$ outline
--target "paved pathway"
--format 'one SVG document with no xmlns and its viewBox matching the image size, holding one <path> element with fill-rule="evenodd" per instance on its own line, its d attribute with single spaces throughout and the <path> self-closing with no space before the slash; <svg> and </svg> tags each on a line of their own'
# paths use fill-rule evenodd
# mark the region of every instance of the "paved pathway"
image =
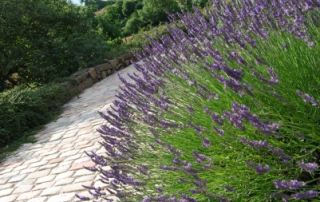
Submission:
<svg viewBox="0 0 320 202">
<path fill-rule="evenodd" d="M 102 140 L 96 130 L 106 121 L 99 116 L 98 111 L 105 111 L 115 98 L 116 89 L 122 84 L 119 80 L 117 74 L 113 74 L 91 87 L 87 89 L 77 97 L 74 98 L 64 106 L 64 110 L 59 119 L 46 125 L 45 129 L 39 132 L 36 136 L 38 142 L 25 144 L 15 152 L 0 165 L 0 202 L 9 202 L 13 201 L 22 202 L 67 202 L 80 201 L 75 197 L 75 193 L 80 193 L 87 196 L 91 195 L 80 185 L 85 185 L 106 186 L 99 181 L 99 173 L 93 173 L 82 168 L 85 166 L 93 166 L 95 165 L 91 160 L 84 152 L 97 151 L 98 154 L 104 154 L 104 150 L 98 142 Z M 130 66 L 118 72 L 124 77 L 126 74 L 136 72 L 132 64 Z"/>
</svg>

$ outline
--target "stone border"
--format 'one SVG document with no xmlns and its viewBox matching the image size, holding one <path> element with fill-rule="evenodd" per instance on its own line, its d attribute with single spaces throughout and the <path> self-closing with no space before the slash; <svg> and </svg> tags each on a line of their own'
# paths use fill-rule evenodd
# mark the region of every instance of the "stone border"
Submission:
<svg viewBox="0 0 320 202">
<path fill-rule="evenodd" d="M 131 63 L 130 59 L 131 60 L 136 60 L 136 59 L 133 53 L 128 53 L 111 60 L 110 60 L 106 63 L 100 64 L 96 66 L 83 69 L 82 69 L 77 72 L 73 73 L 70 77 L 72 81 L 68 81 L 60 84 L 64 87 L 77 90 L 79 94 L 85 90 L 85 89 L 89 88 L 94 84 L 119 70 L 129 66 Z M 141 51 L 137 51 L 138 55 L 140 53 L 141 55 Z"/>
</svg>

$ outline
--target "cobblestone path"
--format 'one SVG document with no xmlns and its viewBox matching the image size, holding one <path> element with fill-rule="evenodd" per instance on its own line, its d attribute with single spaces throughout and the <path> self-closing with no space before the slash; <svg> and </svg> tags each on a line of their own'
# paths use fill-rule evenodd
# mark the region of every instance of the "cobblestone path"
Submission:
<svg viewBox="0 0 320 202">
<path fill-rule="evenodd" d="M 46 125 L 42 131 L 35 135 L 37 141 L 33 143 L 24 144 L 0 165 L 0 202 L 69 202 L 80 201 L 75 197 L 75 193 L 82 193 L 82 195 L 89 196 L 89 193 L 80 185 L 90 185 L 101 186 L 103 185 L 99 180 L 99 175 L 86 170 L 82 166 L 93 166 L 95 165 L 91 160 L 84 152 L 97 151 L 98 154 L 104 154 L 104 150 L 98 142 L 101 138 L 96 129 L 106 122 L 99 116 L 98 111 L 105 111 L 112 103 L 115 98 L 116 91 L 122 84 L 118 78 L 117 74 L 113 74 L 82 92 L 79 96 L 74 98 L 65 105 L 63 112 L 57 120 Z M 132 65 L 118 72 L 127 79 L 127 73 L 132 73 L 136 71 Z"/>
</svg>

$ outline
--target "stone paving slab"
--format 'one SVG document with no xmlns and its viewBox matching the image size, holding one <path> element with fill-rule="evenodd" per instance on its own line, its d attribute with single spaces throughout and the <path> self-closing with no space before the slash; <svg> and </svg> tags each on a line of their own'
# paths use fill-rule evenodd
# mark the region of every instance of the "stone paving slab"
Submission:
<svg viewBox="0 0 320 202">
<path fill-rule="evenodd" d="M 80 185 L 104 185 L 98 181 L 99 178 L 98 173 L 93 173 L 84 169 L 83 166 L 93 166 L 95 165 L 91 160 L 84 152 L 96 151 L 99 154 L 103 154 L 103 148 L 98 142 L 100 136 L 96 129 L 107 122 L 99 116 L 98 111 L 104 112 L 112 103 L 115 99 L 116 92 L 122 84 L 117 75 L 113 74 L 89 88 L 63 106 L 63 112 L 59 119 L 46 125 L 44 129 L 35 135 L 37 141 L 34 143 L 28 143 L 23 145 L 3 162 L 0 166 L 0 202 L 70 202 L 80 201 L 75 196 L 76 192 L 88 196 L 89 193 Z M 127 73 L 133 74 L 137 72 L 131 64 L 130 66 L 119 71 L 119 74 L 128 80 Z"/>
</svg>

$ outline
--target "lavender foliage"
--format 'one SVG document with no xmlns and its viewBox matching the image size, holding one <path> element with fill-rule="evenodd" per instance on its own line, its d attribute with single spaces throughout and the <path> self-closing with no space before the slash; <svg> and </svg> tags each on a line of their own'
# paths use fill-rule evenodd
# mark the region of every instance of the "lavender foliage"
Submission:
<svg viewBox="0 0 320 202">
<path fill-rule="evenodd" d="M 172 25 L 166 24 L 171 36 L 162 36 L 159 42 L 147 36 L 151 45 L 144 47 L 141 55 L 135 54 L 137 59 L 144 61 L 143 65 L 132 61 L 139 74 L 128 75 L 129 79 L 119 76 L 124 85 L 118 93 L 111 109 L 98 114 L 108 122 L 98 129 L 102 139 L 100 143 L 104 148 L 107 155 L 99 155 L 94 152 L 86 153 L 97 166 L 85 168 L 91 171 L 100 173 L 100 181 L 109 187 L 105 189 L 91 186 L 86 187 L 93 198 L 104 198 L 109 201 L 106 192 L 110 193 L 124 201 L 200 201 L 205 198 L 228 202 L 239 197 L 237 193 L 241 191 L 259 198 L 258 194 L 254 189 L 242 187 L 243 182 L 233 183 L 236 179 L 220 184 L 209 181 L 205 178 L 214 173 L 226 173 L 238 169 L 242 172 L 254 170 L 258 177 L 266 176 L 265 184 L 270 187 L 270 193 L 274 187 L 280 191 L 291 191 L 290 196 L 281 192 L 277 196 L 286 200 L 291 197 L 297 199 L 311 199 L 318 196 L 318 191 L 311 190 L 307 182 L 293 180 L 287 181 L 267 178 L 275 172 L 283 174 L 283 170 L 296 163 L 300 168 L 311 173 L 316 173 L 319 167 L 317 163 L 306 163 L 298 161 L 286 152 L 294 151 L 287 147 L 279 148 L 273 144 L 283 145 L 286 140 L 282 140 L 279 131 L 284 132 L 285 123 L 274 118 L 270 119 L 263 112 L 259 113 L 254 107 L 249 107 L 248 100 L 253 100 L 259 92 L 249 81 L 258 86 L 265 85 L 267 90 L 272 88 L 270 96 L 277 96 L 283 103 L 290 102 L 274 91 L 281 83 L 280 77 L 276 71 L 262 56 L 255 53 L 255 49 L 260 50 L 260 42 L 267 40 L 271 34 L 288 33 L 299 39 L 303 40 L 311 47 L 316 46 L 307 30 L 307 26 L 310 22 L 310 18 L 307 14 L 320 7 L 320 3 L 316 0 L 301 1 L 283 0 L 250 0 L 226 2 L 221 0 L 210 0 L 211 8 L 205 10 L 204 14 L 194 6 L 194 13 L 169 14 Z M 240 153 L 247 154 L 247 146 L 256 149 L 253 155 L 268 156 L 255 162 Z M 298 90 L 298 95 L 306 102 L 311 102 L 313 106 L 317 106 L 319 101 Z M 178 193 L 171 193 L 172 186 L 181 186 L 182 191 Z M 229 156 L 235 149 L 239 155 L 237 159 Z M 257 66 L 266 66 L 267 77 Z M 216 103 L 223 103 L 225 108 L 217 110 Z M 186 31 L 180 29 L 177 23 L 178 19 L 184 26 Z M 87 197 L 76 195 L 80 200 L 91 200 Z M 283 164 L 271 164 L 279 158 Z M 217 145 L 224 151 L 213 150 Z M 232 100 L 221 99 L 224 95 Z M 215 48 L 217 44 L 226 49 Z M 251 179 L 240 179 L 247 183 Z M 140 162 L 147 158 L 150 162 Z M 238 148 L 234 148 L 234 144 L 239 144 Z M 196 148 L 189 147 L 197 144 Z M 189 139 L 195 142 L 190 143 Z"/>
</svg>

